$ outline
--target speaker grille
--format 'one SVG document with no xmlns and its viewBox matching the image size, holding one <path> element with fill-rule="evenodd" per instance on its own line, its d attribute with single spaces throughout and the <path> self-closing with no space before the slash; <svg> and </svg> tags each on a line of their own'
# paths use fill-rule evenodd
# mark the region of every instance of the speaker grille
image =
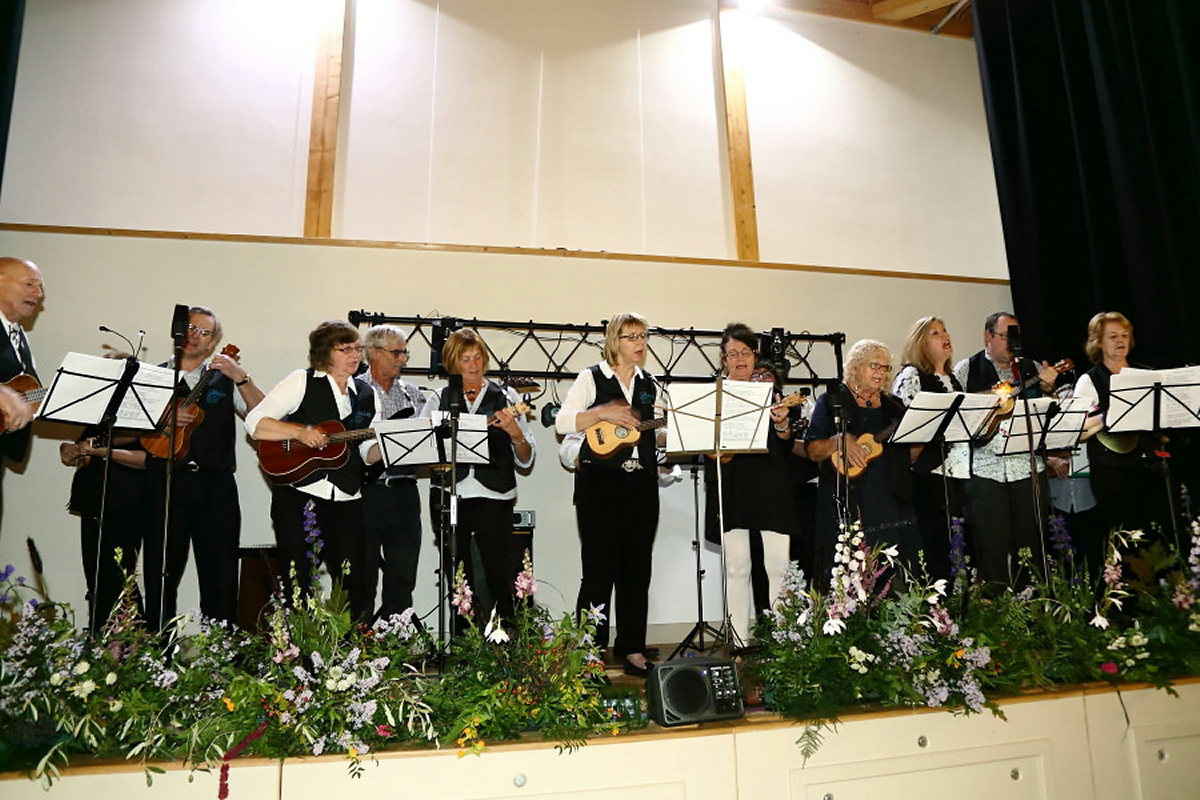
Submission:
<svg viewBox="0 0 1200 800">
<path fill-rule="evenodd" d="M 649 713 L 653 720 L 664 726 L 688 724 L 712 720 L 737 718 L 745 714 L 736 669 L 729 660 L 705 657 L 672 660 L 658 665 L 652 671 L 647 682 Z"/>
</svg>

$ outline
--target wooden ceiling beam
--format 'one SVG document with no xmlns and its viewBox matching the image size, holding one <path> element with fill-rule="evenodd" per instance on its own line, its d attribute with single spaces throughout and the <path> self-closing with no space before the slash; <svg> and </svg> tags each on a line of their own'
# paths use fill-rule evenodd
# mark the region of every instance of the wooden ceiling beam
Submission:
<svg viewBox="0 0 1200 800">
<path fill-rule="evenodd" d="M 874 3 L 870 7 L 873 16 L 877 19 L 897 22 L 907 20 L 936 10 L 954 5 L 956 0 L 881 0 L 881 2 Z"/>
</svg>

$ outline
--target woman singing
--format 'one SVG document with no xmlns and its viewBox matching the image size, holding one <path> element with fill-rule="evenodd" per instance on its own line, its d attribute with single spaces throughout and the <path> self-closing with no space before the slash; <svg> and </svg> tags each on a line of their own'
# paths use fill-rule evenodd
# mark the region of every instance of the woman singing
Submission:
<svg viewBox="0 0 1200 800">
<path fill-rule="evenodd" d="M 464 328 L 451 333 L 442 349 L 442 361 L 449 373 L 462 376 L 463 413 L 482 414 L 489 416 L 488 441 L 489 463 L 485 465 L 459 466 L 455 478 L 458 509 L 455 543 L 455 559 L 470 566 L 472 535 L 478 546 L 488 593 L 500 616 L 512 619 L 515 579 L 521 568 L 520 555 L 513 552 L 513 510 L 517 494 L 516 469 L 527 470 L 532 466 L 535 454 L 534 441 L 524 415 L 515 409 L 520 399 L 511 388 L 504 388 L 484 378 L 489 363 L 486 350 L 476 331 Z M 440 510 L 443 504 L 447 473 L 435 473 L 431 494 L 431 513 L 436 531 L 440 529 Z M 443 388 L 426 403 L 421 416 L 431 417 L 435 411 L 450 411 L 452 398 L 449 388 Z M 443 563 L 449 575 L 455 572 L 448 546 L 443 553 Z M 470 584 L 472 571 L 468 568 L 464 570 Z"/>
<path fill-rule="evenodd" d="M 567 436 L 559 455 L 565 466 L 576 468 L 574 500 L 581 545 L 582 576 L 576 611 L 603 607 L 607 616 L 597 629 L 597 645 L 606 648 L 609 636 L 610 601 L 615 587 L 618 628 L 613 655 L 622 658 L 625 674 L 645 677 L 652 665 L 645 654 L 652 551 L 659 514 L 655 437 L 649 432 L 639 435 L 635 446 L 603 455 L 595 452 L 581 433 L 602 422 L 636 430 L 640 420 L 652 420 L 658 393 L 655 381 L 644 369 L 648 322 L 635 312 L 615 315 L 607 324 L 603 348 L 604 361 L 581 372 L 569 390 L 556 419 L 556 431 Z"/>
<path fill-rule="evenodd" d="M 913 502 L 928 569 L 932 578 L 948 578 L 950 574 L 950 554 L 947 512 L 960 518 L 963 513 L 963 481 L 970 476 L 969 445 L 963 441 L 945 445 L 945 460 L 941 441 L 927 444 L 913 465 Z M 892 392 L 907 408 L 919 392 L 947 393 L 964 391 L 952 371 L 953 353 L 950 335 L 941 319 L 930 316 L 918 319 L 910 329 L 902 353 L 903 366 L 893 383 Z"/>
<path fill-rule="evenodd" d="M 379 448 L 372 438 L 357 445 L 347 444 L 349 459 L 340 467 L 316 470 L 292 485 L 275 484 L 272 491 L 271 514 L 277 545 L 289 568 L 293 568 L 302 591 L 311 591 L 309 551 L 326 564 L 333 581 L 346 589 L 352 616 L 360 621 L 369 621 L 375 603 L 369 589 L 373 584 L 365 573 L 366 556 L 361 494 L 363 464 L 380 460 Z M 362 352 L 357 329 L 344 321 L 325 321 L 309 334 L 309 369 L 296 370 L 282 380 L 247 416 L 244 424 L 254 439 L 261 441 L 295 441 L 319 451 L 329 445 L 327 434 L 316 425 L 336 419 L 348 430 L 368 428 L 377 417 L 374 390 L 355 376 Z M 305 540 L 304 509 L 312 501 L 322 542 L 319 553 Z M 349 580 L 343 580 L 343 569 L 349 568 Z"/>
<path fill-rule="evenodd" d="M 739 640 L 745 643 L 754 617 L 751 612 L 752 537 L 761 536 L 761 565 L 767 577 L 768 604 L 776 598 L 789 564 L 790 537 L 799 533 L 800 526 L 788 471 L 793 431 L 786 408 L 778 406 L 770 409 L 772 430 L 768 433 L 768 453 L 739 454 L 722 459 L 721 472 L 723 535 L 718 536 L 717 476 L 714 463 L 707 463 L 705 472 L 708 506 L 708 540 L 722 544 L 726 581 L 726 598 L 731 624 Z M 745 324 L 733 323 L 724 328 L 721 343 L 721 358 L 725 377 L 732 381 L 775 380 L 769 370 L 756 368 L 759 339 Z"/>
<path fill-rule="evenodd" d="M 887 436 L 904 412 L 903 404 L 883 390 L 892 369 L 890 352 L 884 344 L 873 340 L 859 340 L 847 352 L 844 382 L 819 397 L 805 438 L 809 458 L 821 464 L 818 533 L 818 568 L 832 566 L 832 554 L 840 519 L 839 508 L 844 508 L 849 521 L 859 520 L 868 543 L 888 542 L 898 545 L 902 559 L 912 562 L 921 543 L 912 506 L 911 447 L 886 445 L 869 449 L 865 446 Z M 842 480 L 836 472 L 830 457 L 844 452 L 845 473 L 861 468 L 859 476 Z M 839 501 L 838 488 L 844 489 Z"/>
</svg>

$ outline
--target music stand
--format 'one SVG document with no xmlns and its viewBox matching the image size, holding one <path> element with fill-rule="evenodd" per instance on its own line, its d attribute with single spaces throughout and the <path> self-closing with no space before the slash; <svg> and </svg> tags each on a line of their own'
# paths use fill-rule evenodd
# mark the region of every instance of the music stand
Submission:
<svg viewBox="0 0 1200 800">
<path fill-rule="evenodd" d="M 927 444 L 940 441 L 945 511 L 948 537 L 953 529 L 950 509 L 949 480 L 945 467 L 948 443 L 968 443 L 974 440 L 988 421 L 1001 398 L 993 393 L 931 392 L 920 391 L 911 401 L 889 442 L 895 444 Z"/>
<path fill-rule="evenodd" d="M 1036 456 L 1049 450 L 1072 449 L 1077 444 L 1090 409 L 1090 401 L 1081 398 L 1059 401 L 1052 398 L 1018 398 L 1007 432 L 1003 438 L 999 455 L 1028 454 L 1030 462 L 1030 476 L 1033 498 L 1033 512 L 1036 520 L 1043 565 L 1043 575 L 1049 575 L 1049 564 L 1045 546 L 1044 527 L 1040 500 L 1041 488 L 1036 467 Z"/>
<path fill-rule="evenodd" d="M 106 449 L 98 522 L 96 562 L 93 566 L 93 588 L 99 585 L 100 558 L 102 558 L 109 477 L 112 462 L 113 432 L 116 427 L 139 430 L 152 429 L 174 395 L 171 370 L 141 363 L 132 356 L 126 359 L 111 359 L 69 352 L 57 370 L 43 401 L 36 414 L 37 419 L 86 425 L 98 425 L 105 431 Z M 96 630 L 96 602 L 89 603 L 89 630 Z"/>
<path fill-rule="evenodd" d="M 489 464 L 488 433 L 488 415 L 464 413 L 454 407 L 447 411 L 433 410 L 431 418 L 425 418 L 430 425 L 437 457 L 431 463 L 436 471 L 443 471 L 445 482 L 439 486 L 437 475 L 433 479 L 433 488 L 441 491 L 441 501 L 439 533 L 438 606 L 438 647 L 444 647 L 449 642 L 448 609 L 451 575 L 446 575 L 445 556 L 449 551 L 451 571 L 457 559 L 457 532 L 458 516 L 457 471 L 459 464 Z"/>
<path fill-rule="evenodd" d="M 1148 432 L 1157 437 L 1164 429 L 1200 427 L 1200 366 L 1163 370 L 1146 370 L 1126 368 L 1111 377 L 1109 410 L 1106 416 L 1106 426 L 1111 433 Z M 1173 535 L 1178 553 L 1183 553 L 1168 459 L 1162 459 L 1163 471 Z"/>
<path fill-rule="evenodd" d="M 723 480 L 721 465 L 721 455 L 767 452 L 768 421 L 774 388 L 773 383 L 731 381 L 719 377 L 714 384 L 679 384 L 663 392 L 672 424 L 667 431 L 667 455 L 710 455 L 716 460 L 718 529 L 723 538 L 724 528 Z M 697 565 L 697 622 L 668 658 L 673 659 L 688 648 L 705 652 L 704 635 L 708 631 L 720 642 L 732 647 L 738 639 L 729 615 L 724 549 L 720 548 L 723 623 L 720 629 L 715 629 L 705 620 L 702 591 L 703 571 L 700 564 L 699 526 L 697 526 L 695 546 Z"/>
</svg>

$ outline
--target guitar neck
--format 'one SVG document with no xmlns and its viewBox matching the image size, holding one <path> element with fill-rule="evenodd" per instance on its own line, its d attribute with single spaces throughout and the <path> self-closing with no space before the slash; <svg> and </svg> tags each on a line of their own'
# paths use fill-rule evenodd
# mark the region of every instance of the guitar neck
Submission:
<svg viewBox="0 0 1200 800">
<path fill-rule="evenodd" d="M 640 422 L 639 422 L 635 430 L 644 431 L 664 427 L 667 423 L 666 417 L 654 418 L 656 419 Z"/>
<path fill-rule="evenodd" d="M 329 443 L 351 442 L 374 437 L 377 434 L 373 428 L 365 428 L 338 432 L 328 435 L 327 439 Z"/>
</svg>

